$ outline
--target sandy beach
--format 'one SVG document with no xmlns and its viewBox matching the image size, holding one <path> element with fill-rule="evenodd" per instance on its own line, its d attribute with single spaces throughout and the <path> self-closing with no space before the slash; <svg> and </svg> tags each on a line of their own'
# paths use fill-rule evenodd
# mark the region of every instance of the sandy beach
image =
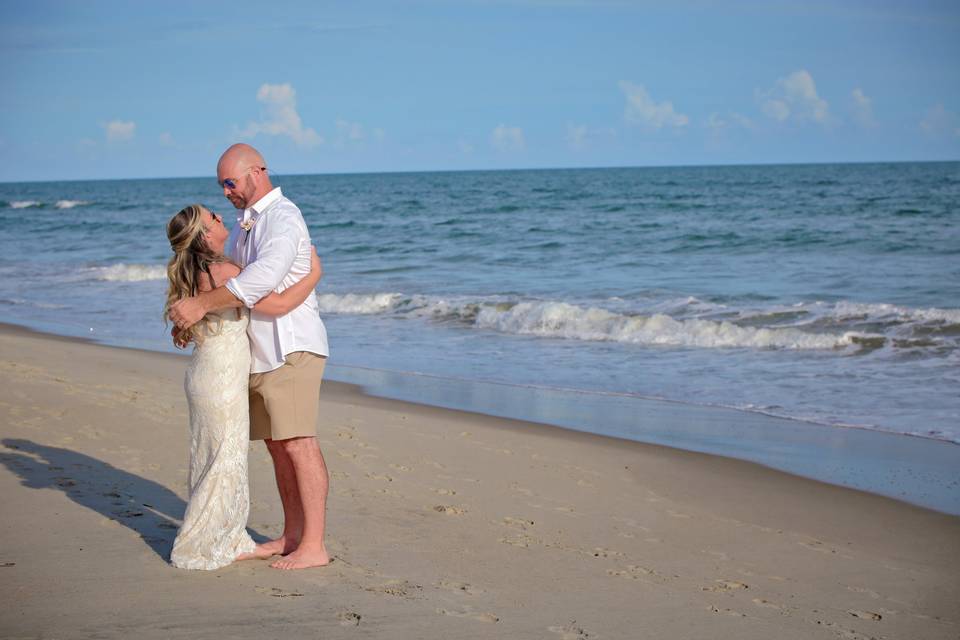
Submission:
<svg viewBox="0 0 960 640">
<path fill-rule="evenodd" d="M 542 638 L 560 640 L 630 638 L 913 638 L 960 638 L 960 518 L 790 475 L 750 463 L 514 421 L 366 396 L 357 387 L 330 382 L 322 389 L 319 437 L 331 474 L 327 543 L 336 560 L 327 568 L 288 573 L 272 570 L 265 561 L 242 562 L 215 572 L 186 572 L 166 562 L 186 500 L 187 418 L 181 379 L 188 360 L 181 356 L 101 346 L 6 326 L 0 329 L 1 539 L 0 555 L 0 638 Z M 278 534 L 281 514 L 268 455 L 259 443 L 251 448 L 251 531 L 261 538 Z"/>
</svg>

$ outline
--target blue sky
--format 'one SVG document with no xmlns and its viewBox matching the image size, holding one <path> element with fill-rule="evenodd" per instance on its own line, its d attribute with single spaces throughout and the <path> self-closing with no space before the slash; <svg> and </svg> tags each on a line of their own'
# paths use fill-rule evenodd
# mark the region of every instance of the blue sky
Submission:
<svg viewBox="0 0 960 640">
<path fill-rule="evenodd" d="M 628 166 L 960 159 L 960 2 L 786 2 L 507 0 L 324 2 L 103 2 L 0 1 L 0 44 L 3 91 L 0 95 L 0 181 L 213 175 L 220 151 L 241 139 L 260 148 L 275 174 L 545 167 Z"/>
</svg>

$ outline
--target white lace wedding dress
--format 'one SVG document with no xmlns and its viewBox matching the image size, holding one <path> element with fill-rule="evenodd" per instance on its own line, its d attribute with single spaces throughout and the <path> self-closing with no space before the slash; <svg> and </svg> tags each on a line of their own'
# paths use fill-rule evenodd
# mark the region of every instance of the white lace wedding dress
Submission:
<svg viewBox="0 0 960 640">
<path fill-rule="evenodd" d="M 178 568 L 214 570 L 232 563 L 239 554 L 252 551 L 256 545 L 245 529 L 249 511 L 249 495 L 247 471 L 249 439 L 248 383 L 251 352 L 246 331 L 248 316 L 246 309 L 239 315 L 232 309 L 209 315 L 209 330 L 198 329 L 203 337 L 194 352 L 186 373 L 185 384 L 190 420 L 190 437 L 189 502 L 171 554 L 171 563 Z"/>
</svg>

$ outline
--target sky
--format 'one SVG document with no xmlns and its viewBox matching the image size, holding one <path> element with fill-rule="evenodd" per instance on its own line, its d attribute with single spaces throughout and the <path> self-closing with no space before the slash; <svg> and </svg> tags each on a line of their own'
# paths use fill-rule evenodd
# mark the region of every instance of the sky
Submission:
<svg viewBox="0 0 960 640">
<path fill-rule="evenodd" d="M 960 160 L 960 2 L 808 1 L 500 0 L 197 2 L 0 0 L 0 181 L 213 176 L 218 155 L 232 142 L 245 141 L 260 149 L 274 174 L 572 167 Z"/>
</svg>

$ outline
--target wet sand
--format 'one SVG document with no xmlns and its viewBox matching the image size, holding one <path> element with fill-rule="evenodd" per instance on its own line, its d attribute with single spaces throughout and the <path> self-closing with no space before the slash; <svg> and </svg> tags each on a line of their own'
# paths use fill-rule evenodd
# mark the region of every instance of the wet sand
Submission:
<svg viewBox="0 0 960 640">
<path fill-rule="evenodd" d="M 328 568 L 286 573 L 254 560 L 209 573 L 175 570 L 166 561 L 186 500 L 187 418 L 182 386 L 185 357 L 100 346 L 4 326 L 0 331 L 0 512 L 0 594 L 0 637 L 288 638 L 958 638 L 960 629 L 960 518 L 779 472 L 751 463 L 538 425 L 366 396 L 350 384 L 324 383 L 319 433 L 331 475 L 327 542 L 336 560 Z M 251 449 L 251 531 L 258 537 L 279 533 L 280 509 L 267 452 L 257 443 Z"/>
</svg>

